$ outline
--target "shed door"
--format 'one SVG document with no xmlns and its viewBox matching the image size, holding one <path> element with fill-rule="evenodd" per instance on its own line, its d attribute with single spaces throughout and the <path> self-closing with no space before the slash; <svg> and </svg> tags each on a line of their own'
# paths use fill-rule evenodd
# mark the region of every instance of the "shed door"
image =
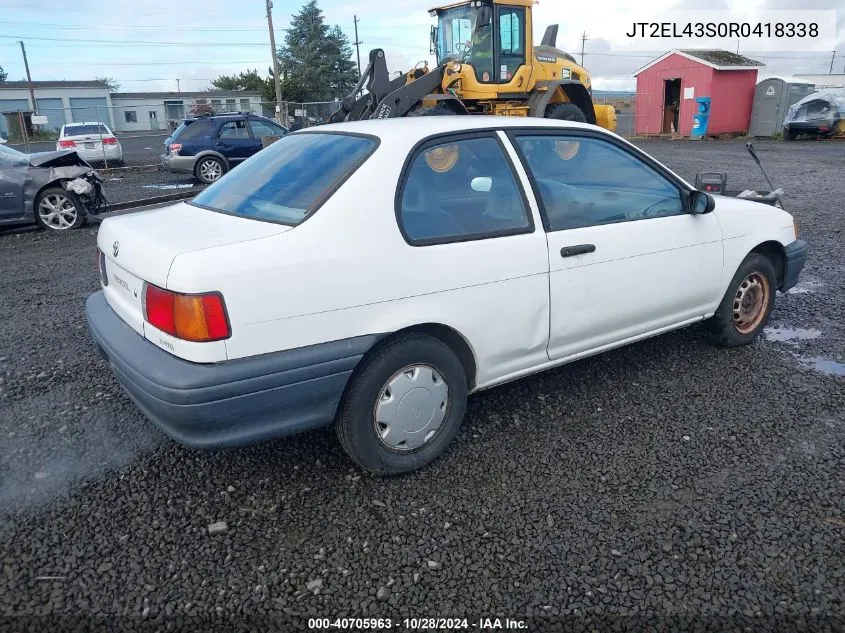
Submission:
<svg viewBox="0 0 845 633">
<path fill-rule="evenodd" d="M 770 136 L 775 134 L 780 131 L 780 126 L 782 122 L 782 116 L 780 112 L 783 94 L 783 83 L 778 81 L 772 81 L 761 86 L 762 94 L 759 95 L 759 102 L 757 112 L 757 119 L 755 126 L 757 133 L 764 136 Z"/>
<path fill-rule="evenodd" d="M 70 98 L 69 101 L 71 109 L 71 120 L 74 122 L 102 122 L 111 126 L 106 98 L 100 97 L 98 98 Z"/>
</svg>

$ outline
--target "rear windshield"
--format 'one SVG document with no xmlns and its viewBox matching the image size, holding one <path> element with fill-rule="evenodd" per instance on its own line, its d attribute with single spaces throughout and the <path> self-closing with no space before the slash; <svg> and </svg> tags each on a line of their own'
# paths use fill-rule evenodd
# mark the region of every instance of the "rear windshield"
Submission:
<svg viewBox="0 0 845 633">
<path fill-rule="evenodd" d="M 174 140 L 188 140 L 202 136 L 209 133 L 209 131 L 212 126 L 210 120 L 198 120 L 196 121 L 184 121 L 174 132 L 171 138 Z"/>
<path fill-rule="evenodd" d="M 110 133 L 104 125 L 81 125 L 65 126 L 65 136 L 88 135 L 101 135 L 108 136 Z"/>
<path fill-rule="evenodd" d="M 353 172 L 376 149 L 376 140 L 364 137 L 327 133 L 303 133 L 285 136 L 251 158 L 195 197 L 191 203 L 208 209 L 240 216 L 292 225 L 297 225 L 322 202 L 323 197 Z"/>
</svg>

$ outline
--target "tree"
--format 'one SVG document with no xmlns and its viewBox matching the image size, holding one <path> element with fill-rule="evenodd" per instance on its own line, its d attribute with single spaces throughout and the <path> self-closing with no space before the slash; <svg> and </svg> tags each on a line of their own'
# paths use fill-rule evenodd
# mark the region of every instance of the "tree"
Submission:
<svg viewBox="0 0 845 633">
<path fill-rule="evenodd" d="M 0 66 L 0 83 L 5 82 L 8 76 L 8 73 L 4 70 L 2 66 Z"/>
<path fill-rule="evenodd" d="M 234 75 L 222 75 L 211 82 L 214 89 L 230 91 L 255 91 L 261 94 L 262 101 L 274 101 L 275 95 L 274 86 L 271 78 L 262 78 L 257 69 L 254 69 Z"/>
<path fill-rule="evenodd" d="M 121 85 L 118 81 L 110 77 L 97 77 L 96 80 L 106 85 L 110 93 L 111 92 L 116 92 L 120 89 Z"/>
<path fill-rule="evenodd" d="M 189 115 L 193 116 L 197 116 L 215 114 L 212 106 L 204 101 L 200 102 L 199 100 L 193 104 L 189 108 Z"/>
<path fill-rule="evenodd" d="M 283 84 L 292 94 L 288 99 L 298 101 L 325 101 L 345 97 L 356 85 L 358 78 L 355 64 L 352 60 L 352 47 L 348 39 L 338 26 L 330 27 L 325 24 L 322 11 L 317 4 L 317 0 L 310 0 L 292 19 L 284 44 L 278 52 L 284 79 Z"/>
</svg>

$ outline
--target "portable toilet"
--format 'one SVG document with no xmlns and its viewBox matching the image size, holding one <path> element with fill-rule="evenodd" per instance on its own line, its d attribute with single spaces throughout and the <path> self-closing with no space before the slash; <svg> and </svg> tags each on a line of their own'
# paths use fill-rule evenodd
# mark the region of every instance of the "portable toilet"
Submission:
<svg viewBox="0 0 845 633">
<path fill-rule="evenodd" d="M 795 77 L 786 77 L 774 76 L 762 80 L 756 84 L 749 131 L 747 135 L 755 137 L 770 137 L 783 132 L 782 124 L 790 106 L 815 91 L 815 84 Z"/>
</svg>

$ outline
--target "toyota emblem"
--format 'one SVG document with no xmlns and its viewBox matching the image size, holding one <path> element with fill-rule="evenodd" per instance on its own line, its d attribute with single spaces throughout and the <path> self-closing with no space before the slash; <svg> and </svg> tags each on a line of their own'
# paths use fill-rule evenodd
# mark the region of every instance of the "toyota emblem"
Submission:
<svg viewBox="0 0 845 633">
<path fill-rule="evenodd" d="M 113 256 L 116 257 L 118 256 L 120 245 L 119 246 L 119 241 L 115 241 L 113 244 L 112 248 Z"/>
</svg>

